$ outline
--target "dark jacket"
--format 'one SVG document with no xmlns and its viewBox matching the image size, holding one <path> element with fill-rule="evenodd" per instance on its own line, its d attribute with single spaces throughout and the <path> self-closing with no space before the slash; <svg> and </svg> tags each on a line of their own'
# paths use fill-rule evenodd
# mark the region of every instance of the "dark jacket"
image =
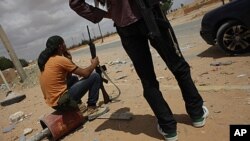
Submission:
<svg viewBox="0 0 250 141">
<path fill-rule="evenodd" d="M 108 12 L 105 11 L 91 5 L 85 2 L 85 0 L 69 0 L 69 4 L 71 8 L 72 9 L 79 15 L 84 18 L 94 23 L 97 23 L 101 21 L 104 17 L 108 17 L 112 19 L 114 22 L 116 26 L 123 27 L 131 24 L 139 20 L 141 17 L 140 13 L 134 0 L 107 0 Z M 156 3 L 160 2 L 157 0 L 156 0 L 152 0 Z"/>
</svg>

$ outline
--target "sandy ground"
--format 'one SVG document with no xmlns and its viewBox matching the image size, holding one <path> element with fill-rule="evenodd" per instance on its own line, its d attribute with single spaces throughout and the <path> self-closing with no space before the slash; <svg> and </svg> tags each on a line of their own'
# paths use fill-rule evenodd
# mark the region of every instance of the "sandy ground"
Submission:
<svg viewBox="0 0 250 141">
<path fill-rule="evenodd" d="M 199 37 L 194 37 L 192 42 L 196 42 L 189 48 L 183 49 L 183 54 L 190 65 L 193 79 L 210 112 L 206 125 L 202 128 L 196 128 L 192 127 L 190 120 L 185 110 L 181 93 L 173 76 L 167 68 L 155 50 L 151 49 L 158 80 L 160 81 L 160 87 L 164 97 L 170 106 L 178 123 L 177 126 L 180 141 L 229 141 L 229 125 L 234 124 L 250 124 L 250 67 L 249 54 L 231 57 L 224 54 L 216 47 L 212 47 L 208 45 Z M 78 140 L 91 141 L 122 141 L 135 140 L 152 141 L 163 140 L 162 136 L 157 132 L 156 125 L 156 118 L 142 95 L 142 88 L 139 80 L 134 70 L 130 60 L 122 48 L 109 49 L 97 53 L 102 64 L 107 65 L 107 73 L 115 83 L 121 90 L 121 95 L 117 101 L 108 105 L 110 109 L 109 113 L 113 113 L 119 110 L 129 111 L 134 114 L 132 120 L 119 120 L 97 119 L 91 122 L 87 122 L 61 139 L 64 141 Z M 9 116 L 19 111 L 23 111 L 27 116 L 21 121 L 16 124 L 14 129 L 6 133 L 0 132 L 0 141 L 11 141 L 18 140 L 25 128 L 32 128 L 33 132 L 27 135 L 28 138 L 42 130 L 39 119 L 49 114 L 54 111 L 45 104 L 39 84 L 29 79 L 32 84 L 25 87 L 13 86 L 14 92 L 26 95 L 26 99 L 21 102 L 5 107 L 0 107 L 0 127 L 2 130 L 11 125 Z M 175 25 L 202 17 L 202 15 L 197 14 L 201 11 L 197 11 L 189 14 L 181 18 L 176 18 L 170 22 Z M 89 62 L 89 56 L 84 56 L 80 58 L 73 57 L 74 61 L 81 66 L 86 66 Z M 110 95 L 114 95 L 118 92 L 112 84 L 105 84 L 105 87 Z M 119 40 L 119 36 L 115 35 L 104 39 L 105 43 L 115 40 Z M 210 64 L 217 62 L 232 62 L 228 65 L 210 66 Z M 31 71 L 29 75 L 35 74 L 36 78 L 39 73 Z M 4 98 L 4 92 L 0 92 L 0 99 Z M 209 8 L 219 6 L 219 3 Z M 82 100 L 86 102 L 86 95 Z M 203 10 L 208 9 L 209 7 L 204 7 Z M 100 96 L 100 102 L 104 100 Z M 97 45 L 102 43 L 96 42 Z"/>
</svg>

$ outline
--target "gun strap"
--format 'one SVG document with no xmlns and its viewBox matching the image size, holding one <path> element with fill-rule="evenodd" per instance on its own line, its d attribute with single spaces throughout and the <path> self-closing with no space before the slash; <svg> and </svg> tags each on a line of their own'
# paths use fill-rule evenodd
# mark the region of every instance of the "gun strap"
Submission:
<svg viewBox="0 0 250 141">
<path fill-rule="evenodd" d="M 107 79 L 109 81 L 113 84 L 118 91 L 118 93 L 115 97 L 111 97 L 110 99 L 111 101 L 115 100 L 120 96 L 121 92 L 121 90 L 119 88 L 110 78 L 102 67 L 100 67 L 100 69 L 102 73 Z"/>
</svg>

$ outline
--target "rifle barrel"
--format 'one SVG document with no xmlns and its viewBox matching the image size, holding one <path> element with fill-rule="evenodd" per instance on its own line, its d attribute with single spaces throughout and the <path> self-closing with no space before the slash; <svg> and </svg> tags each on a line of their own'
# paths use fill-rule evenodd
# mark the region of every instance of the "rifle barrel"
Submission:
<svg viewBox="0 0 250 141">
<path fill-rule="evenodd" d="M 89 44 L 88 42 L 89 45 L 92 58 L 95 58 L 96 56 L 96 49 L 95 45 L 92 41 L 90 34 L 90 32 L 88 27 L 87 25 L 87 30 L 89 38 Z"/>
<path fill-rule="evenodd" d="M 89 28 L 87 24 L 87 30 L 89 38 L 89 41 L 92 42 L 92 40 L 90 34 Z"/>
</svg>

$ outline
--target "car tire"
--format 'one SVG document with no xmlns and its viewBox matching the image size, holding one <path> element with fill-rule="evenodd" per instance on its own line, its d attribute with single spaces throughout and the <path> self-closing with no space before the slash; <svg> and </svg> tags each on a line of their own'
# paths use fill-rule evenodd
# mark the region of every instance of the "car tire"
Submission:
<svg viewBox="0 0 250 141">
<path fill-rule="evenodd" d="M 229 21 L 220 26 L 220 27 L 218 30 L 216 38 L 217 40 L 217 44 L 221 49 L 227 53 L 232 55 L 235 54 L 242 54 L 248 52 L 250 49 L 250 30 L 245 26 L 236 21 Z"/>
</svg>

